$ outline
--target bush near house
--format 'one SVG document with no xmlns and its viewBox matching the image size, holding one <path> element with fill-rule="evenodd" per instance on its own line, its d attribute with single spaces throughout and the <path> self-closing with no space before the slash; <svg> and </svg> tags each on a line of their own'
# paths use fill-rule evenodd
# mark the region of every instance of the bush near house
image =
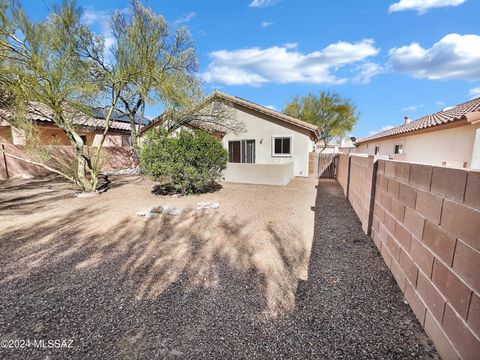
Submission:
<svg viewBox="0 0 480 360">
<path fill-rule="evenodd" d="M 141 171 L 154 180 L 160 182 L 159 192 L 174 192 L 184 194 L 194 194 L 208 191 L 216 181 L 220 179 L 222 171 L 227 167 L 228 154 L 218 139 L 204 131 L 198 130 L 183 129 L 173 136 L 163 129 L 153 129 L 147 134 L 140 151 Z"/>
</svg>

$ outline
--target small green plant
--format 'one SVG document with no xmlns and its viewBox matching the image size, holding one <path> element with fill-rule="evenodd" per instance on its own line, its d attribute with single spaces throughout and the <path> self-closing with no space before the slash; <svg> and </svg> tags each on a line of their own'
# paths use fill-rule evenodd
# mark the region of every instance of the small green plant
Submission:
<svg viewBox="0 0 480 360">
<path fill-rule="evenodd" d="M 173 135 L 162 129 L 158 128 L 149 131 L 141 148 L 140 153 L 141 168 L 144 173 L 154 180 L 160 182 L 159 191 L 164 192 L 173 192 L 183 194 L 194 194 L 208 191 L 220 179 L 222 171 L 227 167 L 228 154 L 218 139 L 204 131 L 198 130 L 183 129 Z"/>
</svg>

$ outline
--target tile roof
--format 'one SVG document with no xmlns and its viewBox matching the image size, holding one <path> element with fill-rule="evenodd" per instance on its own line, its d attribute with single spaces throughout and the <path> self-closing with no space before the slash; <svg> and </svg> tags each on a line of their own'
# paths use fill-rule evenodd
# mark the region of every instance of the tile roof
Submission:
<svg viewBox="0 0 480 360">
<path fill-rule="evenodd" d="M 474 113 L 478 113 L 480 116 L 480 98 L 474 99 L 447 109 L 422 117 L 411 122 L 370 136 L 356 140 L 355 144 L 359 144 L 365 142 L 406 133 L 409 133 L 433 127 L 467 119 L 467 114 Z"/>
<path fill-rule="evenodd" d="M 33 121 L 53 123 L 53 118 L 52 120 L 53 113 L 51 109 L 45 105 L 40 103 L 33 103 L 33 102 L 29 104 L 27 112 Z M 76 114 L 73 121 L 75 125 L 89 128 L 93 130 L 101 130 L 105 128 L 105 123 L 104 119 L 100 118 L 92 117 L 80 112 Z M 128 122 L 112 120 L 110 123 L 110 129 L 115 130 L 126 131 L 130 131 L 130 125 Z M 11 112 L 4 110 L 0 110 L 0 116 L 9 117 L 11 116 Z"/>
<path fill-rule="evenodd" d="M 298 119 L 290 116 L 283 113 L 249 101 L 235 96 L 230 95 L 217 91 L 215 91 L 206 98 L 202 103 L 206 103 L 215 98 L 219 98 L 224 100 L 256 111 L 270 116 L 282 121 L 289 123 L 308 130 L 315 134 L 316 137 L 318 137 L 318 128 L 317 126 Z M 157 117 L 148 125 L 142 129 L 142 132 L 147 130 L 154 125 L 159 122 L 163 121 L 163 113 Z M 202 127 L 199 125 L 194 125 L 200 128 Z"/>
</svg>

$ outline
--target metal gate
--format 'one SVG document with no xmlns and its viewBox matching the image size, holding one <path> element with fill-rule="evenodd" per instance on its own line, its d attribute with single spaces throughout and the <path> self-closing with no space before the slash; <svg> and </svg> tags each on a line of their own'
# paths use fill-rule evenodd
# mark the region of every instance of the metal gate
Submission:
<svg viewBox="0 0 480 360">
<path fill-rule="evenodd" d="M 336 178 L 337 169 L 338 165 L 338 154 L 323 154 L 319 153 L 321 154 L 317 154 L 317 158 L 315 164 L 315 177 L 321 178 L 334 179 Z"/>
</svg>

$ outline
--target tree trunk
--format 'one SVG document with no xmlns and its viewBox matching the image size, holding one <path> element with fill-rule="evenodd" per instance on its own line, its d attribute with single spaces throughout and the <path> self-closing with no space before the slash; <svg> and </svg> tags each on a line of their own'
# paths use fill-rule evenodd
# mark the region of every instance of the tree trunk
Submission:
<svg viewBox="0 0 480 360">
<path fill-rule="evenodd" d="M 95 191 L 98 182 L 96 174 L 91 169 L 90 174 L 90 179 L 87 178 L 86 172 L 87 163 L 86 159 L 87 157 L 85 154 L 83 141 L 75 142 L 75 147 L 77 162 L 76 179 L 76 183 L 82 192 L 91 192 Z"/>
</svg>

